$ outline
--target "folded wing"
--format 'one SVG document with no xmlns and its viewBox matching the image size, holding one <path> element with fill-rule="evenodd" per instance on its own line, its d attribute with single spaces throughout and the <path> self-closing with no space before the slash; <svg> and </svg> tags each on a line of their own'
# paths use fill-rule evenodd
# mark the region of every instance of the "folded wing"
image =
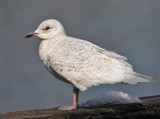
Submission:
<svg viewBox="0 0 160 119">
<path fill-rule="evenodd" d="M 72 40 L 67 40 L 61 44 L 60 44 L 50 53 L 51 66 L 56 72 L 74 85 L 78 88 L 83 91 L 87 89 L 88 87 L 95 86 L 101 84 L 113 84 L 122 82 L 130 84 L 135 84 L 139 82 L 148 82 L 152 81 L 152 78 L 142 75 L 138 74 L 134 72 L 131 65 L 125 61 L 127 58 L 123 56 L 117 54 L 113 52 L 108 51 L 97 46 L 89 42 L 81 40 L 73 39 L 69 38 Z M 56 55 L 55 54 L 54 52 L 56 52 Z"/>
</svg>

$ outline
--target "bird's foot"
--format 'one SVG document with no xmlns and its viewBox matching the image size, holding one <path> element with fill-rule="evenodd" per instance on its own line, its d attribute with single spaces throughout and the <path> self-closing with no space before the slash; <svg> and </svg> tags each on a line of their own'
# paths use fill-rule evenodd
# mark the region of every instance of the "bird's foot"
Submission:
<svg viewBox="0 0 160 119">
<path fill-rule="evenodd" d="M 58 108 L 60 110 L 74 110 L 78 108 L 75 106 L 63 106 Z"/>
</svg>

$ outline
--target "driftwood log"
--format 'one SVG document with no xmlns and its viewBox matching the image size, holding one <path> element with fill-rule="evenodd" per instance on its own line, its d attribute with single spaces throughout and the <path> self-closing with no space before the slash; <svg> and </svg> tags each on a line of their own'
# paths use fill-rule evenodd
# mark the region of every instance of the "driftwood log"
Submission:
<svg viewBox="0 0 160 119">
<path fill-rule="evenodd" d="M 86 108 L 78 108 L 77 110 L 67 111 L 60 111 L 56 108 L 48 109 L 40 109 L 24 111 L 12 112 L 7 113 L 3 114 L 0 114 L 0 119 L 160 119 L 160 95 L 155 95 L 157 96 L 140 97 L 140 99 L 144 101 L 143 103 L 121 104 L 108 104 L 102 105 L 98 107 Z"/>
</svg>

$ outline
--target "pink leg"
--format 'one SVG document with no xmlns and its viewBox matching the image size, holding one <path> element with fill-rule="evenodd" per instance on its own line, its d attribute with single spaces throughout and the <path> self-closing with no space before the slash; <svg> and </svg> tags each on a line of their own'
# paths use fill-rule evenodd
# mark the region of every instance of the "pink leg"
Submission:
<svg viewBox="0 0 160 119">
<path fill-rule="evenodd" d="M 73 106 L 66 106 L 60 107 L 57 109 L 62 110 L 72 110 L 77 109 L 78 101 L 79 89 L 74 87 L 73 90 Z"/>
</svg>

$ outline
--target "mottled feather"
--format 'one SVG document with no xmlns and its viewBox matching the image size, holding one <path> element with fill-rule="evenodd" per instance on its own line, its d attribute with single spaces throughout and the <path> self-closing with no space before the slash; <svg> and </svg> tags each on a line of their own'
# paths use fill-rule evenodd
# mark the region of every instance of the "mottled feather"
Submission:
<svg viewBox="0 0 160 119">
<path fill-rule="evenodd" d="M 69 37 L 66 35 L 62 26 L 59 22 L 55 21 L 54 22 L 54 23 L 59 31 L 60 32 L 56 31 L 56 35 L 55 33 L 52 37 L 47 38 L 41 42 L 39 50 L 40 57 L 42 60 L 47 69 L 55 76 L 59 79 L 65 82 L 70 83 L 77 87 L 78 88 L 83 91 L 92 86 L 96 86 L 100 84 L 109 84 L 122 83 L 120 82 L 131 84 L 135 84 L 139 82 L 149 82 L 153 81 L 153 79 L 147 76 L 142 75 L 134 72 L 131 65 L 130 64 L 126 62 L 127 58 L 118 54 L 104 49 L 98 46 L 87 41 L 75 38 Z M 46 24 L 52 24 L 47 22 Z"/>
</svg>

